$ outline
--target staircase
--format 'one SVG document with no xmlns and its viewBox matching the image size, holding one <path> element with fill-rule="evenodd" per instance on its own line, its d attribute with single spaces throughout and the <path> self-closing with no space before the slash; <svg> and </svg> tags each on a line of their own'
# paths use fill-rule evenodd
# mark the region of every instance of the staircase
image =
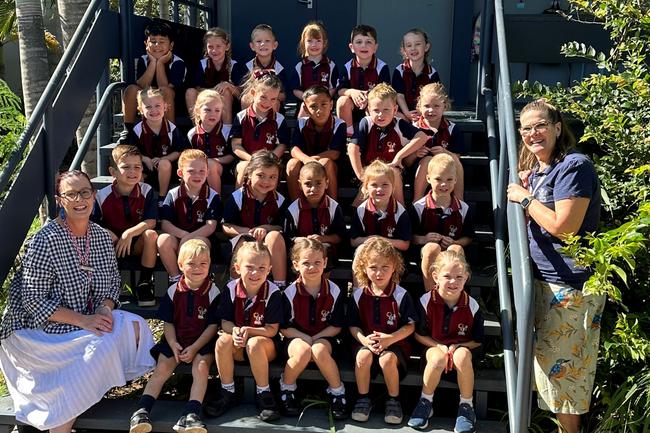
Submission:
<svg viewBox="0 0 650 433">
<path fill-rule="evenodd" d="M 477 231 L 474 241 L 466 250 L 473 276 L 468 284 L 471 295 L 478 299 L 486 315 L 486 349 L 492 356 L 476 363 L 475 406 L 479 420 L 479 432 L 506 432 L 502 422 L 486 420 L 491 411 L 504 412 L 507 402 L 510 432 L 524 432 L 527 424 L 530 398 L 530 356 L 515 358 L 510 283 L 519 289 L 514 294 L 518 312 L 519 346 L 525 354 L 530 353 L 530 329 L 531 282 L 522 212 L 514 206 L 504 206 L 507 166 L 516 166 L 516 146 L 513 112 L 509 94 L 508 64 L 503 43 L 503 8 L 501 0 L 484 0 L 482 40 L 486 42 L 482 47 L 479 75 L 479 96 L 475 110 L 445 113 L 464 132 L 469 151 L 460 157 L 465 170 L 465 199 L 475 210 Z M 6 277 L 42 197 L 49 197 L 52 211 L 53 177 L 67 150 L 66 137 L 72 137 L 93 91 L 97 88 L 99 102 L 95 116 L 70 168 L 78 168 L 96 129 L 100 129 L 98 145 L 98 176 L 92 181 L 98 188 L 108 184 L 107 163 L 116 133 L 110 134 L 110 103 L 125 83 L 106 84 L 103 77 L 109 58 L 121 58 L 123 80 L 133 75 L 132 46 L 123 40 L 141 41 L 127 35 L 141 35 L 147 19 L 130 15 L 130 0 L 120 0 L 120 13 L 108 10 L 106 0 L 93 0 L 18 144 L 20 149 L 0 175 L 0 191 L 7 191 L 0 208 L 0 228 L 5 245 L 0 254 L 0 277 Z M 222 418 L 207 419 L 209 431 L 332 431 L 324 409 L 308 409 L 300 421 L 284 418 L 276 424 L 261 423 L 249 401 L 242 405 Z M 135 399 L 106 398 L 78 418 L 76 428 L 90 430 L 126 430 Z M 434 404 L 436 415 L 431 432 L 452 432 L 458 395 L 455 382 L 442 380 Z M 401 384 L 406 419 L 420 394 L 421 378 L 418 357 L 412 357 L 408 375 Z M 184 402 L 167 400 L 158 402 L 153 412 L 154 431 L 170 431 Z M 196 28 L 175 24 L 184 43 L 177 43 L 175 51 L 190 61 L 201 53 L 182 53 L 183 47 L 196 46 L 202 32 Z M 342 432 L 364 432 L 368 430 L 388 430 L 376 409 L 369 423 L 362 425 L 349 421 L 337 422 L 333 428 Z M 351 254 L 344 251 L 338 267 L 331 272 L 331 279 L 344 288 L 351 279 Z M 423 290 L 418 263 L 409 263 L 409 271 L 402 283 L 416 298 Z M 11 398 L 0 398 L 0 425 L 15 425 Z M 358 190 L 340 181 L 339 200 L 346 214 Z M 308 369 L 301 378 L 311 390 L 324 388 L 322 378 L 316 369 Z M 125 292 L 123 307 L 146 318 L 154 318 L 157 308 L 138 308 Z M 341 364 L 341 375 L 352 397 L 354 392 L 354 369 L 351 362 Z M 156 296 L 161 297 L 167 289 L 167 277 L 160 262 L 156 269 Z M 238 365 L 236 371 L 250 395 L 253 383 L 249 367 Z M 125 283 L 134 280 L 138 264 L 124 262 L 121 266 Z M 510 240 L 512 276 L 508 275 L 505 253 L 506 217 Z M 217 258 L 212 270 L 223 283 L 226 277 L 226 266 Z M 17 161 L 31 139 L 32 147 L 22 168 L 17 170 Z M 492 76 L 498 76 L 498 116 L 491 82 Z M 497 32 L 497 57 L 493 59 L 491 45 L 493 24 Z M 283 366 L 273 362 L 270 377 L 278 379 Z M 121 28 L 122 42 L 118 47 L 111 38 L 117 28 Z M 183 129 L 189 129 L 189 121 L 180 117 L 176 123 Z M 234 187 L 224 184 L 222 196 L 227 197 Z M 378 390 L 384 391 L 380 375 L 376 380 Z M 178 374 L 189 374 L 189 369 L 179 368 Z M 503 135 L 499 142 L 496 120 Z M 295 120 L 289 120 L 289 126 L 295 126 Z M 343 154 L 339 161 L 347 161 Z"/>
</svg>

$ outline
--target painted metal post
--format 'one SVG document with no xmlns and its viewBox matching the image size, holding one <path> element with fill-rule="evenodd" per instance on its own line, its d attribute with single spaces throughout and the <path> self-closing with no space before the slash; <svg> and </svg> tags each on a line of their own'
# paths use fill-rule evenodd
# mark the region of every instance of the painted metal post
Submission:
<svg viewBox="0 0 650 433">
<path fill-rule="evenodd" d="M 121 80 L 125 82 L 132 82 L 135 77 L 134 59 L 131 53 L 131 45 L 133 33 L 132 30 L 132 21 L 133 5 L 132 0 L 119 0 L 120 23 L 121 64 Z"/>
</svg>

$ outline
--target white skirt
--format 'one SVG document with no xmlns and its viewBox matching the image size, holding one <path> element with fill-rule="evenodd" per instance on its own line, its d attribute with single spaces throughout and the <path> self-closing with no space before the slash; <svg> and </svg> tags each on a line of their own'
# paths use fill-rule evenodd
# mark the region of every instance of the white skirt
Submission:
<svg viewBox="0 0 650 433">
<path fill-rule="evenodd" d="M 145 320 L 138 315 L 116 309 L 113 313 L 113 331 L 100 337 L 85 330 L 81 330 L 63 334 L 49 334 L 37 329 L 25 329 L 16 331 L 0 344 L 0 362 L 14 404 L 16 420 L 44 430 L 62 425 L 77 417 L 100 400 L 107 391 L 116 386 L 124 386 L 127 380 L 135 379 L 152 370 L 155 363 L 149 352 L 153 344 L 152 334 Z M 137 349 L 133 322 L 139 322 L 139 345 Z"/>
</svg>

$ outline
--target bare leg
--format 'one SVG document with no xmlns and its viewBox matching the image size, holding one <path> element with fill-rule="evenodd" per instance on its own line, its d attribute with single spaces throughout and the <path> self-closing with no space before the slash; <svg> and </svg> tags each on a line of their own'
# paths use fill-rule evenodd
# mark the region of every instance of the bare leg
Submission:
<svg viewBox="0 0 650 433">
<path fill-rule="evenodd" d="M 122 106 L 124 122 L 127 123 L 134 123 L 136 119 L 137 111 L 137 95 L 141 88 L 134 84 L 130 84 L 124 91 L 122 97 Z"/>
<path fill-rule="evenodd" d="M 215 348 L 215 356 L 218 373 L 222 383 L 232 383 L 234 380 L 234 369 L 235 349 L 233 342 L 232 335 L 230 334 L 223 333 L 217 340 Z"/>
<path fill-rule="evenodd" d="M 374 354 L 370 350 L 362 349 L 357 352 L 355 366 L 355 378 L 359 394 L 366 394 L 369 392 L 371 368 Z"/>
<path fill-rule="evenodd" d="M 337 167 L 336 162 L 327 158 L 324 158 L 319 161 L 325 168 L 328 180 L 328 184 L 327 193 L 332 199 L 336 200 L 338 196 L 338 190 Z"/>
<path fill-rule="evenodd" d="M 295 383 L 301 373 L 305 370 L 311 359 L 311 351 L 312 347 L 306 342 L 299 338 L 295 338 L 289 343 L 288 350 L 288 354 L 289 358 L 285 366 L 283 376 L 284 384 L 291 385 Z"/>
<path fill-rule="evenodd" d="M 286 247 L 284 239 L 281 232 L 273 231 L 267 234 L 264 242 L 271 252 L 271 259 L 272 273 L 274 281 L 286 281 L 287 271 L 287 264 Z"/>
<path fill-rule="evenodd" d="M 230 89 L 227 89 L 221 94 L 223 102 L 222 119 L 222 123 L 226 125 L 231 125 L 233 120 L 233 101 L 234 97 Z"/>
<path fill-rule="evenodd" d="M 264 387 L 269 385 L 269 362 L 275 358 L 276 354 L 274 345 L 271 339 L 267 337 L 256 336 L 248 339 L 246 346 L 251 369 L 254 378 L 257 386 Z"/>
<path fill-rule="evenodd" d="M 243 185 L 244 175 L 247 167 L 249 163 L 249 161 L 241 161 L 237 163 L 235 171 L 236 173 L 236 183 L 235 188 L 239 188 Z"/>
<path fill-rule="evenodd" d="M 172 170 L 172 164 L 170 160 L 164 159 L 160 159 L 157 168 L 158 172 L 159 192 L 160 197 L 165 197 L 168 191 L 169 185 L 171 180 Z"/>
<path fill-rule="evenodd" d="M 196 400 L 202 403 L 207 389 L 209 370 L 214 358 L 212 354 L 203 355 L 197 354 L 192 363 L 192 377 L 193 379 L 190 392 L 190 400 Z"/>
<path fill-rule="evenodd" d="M 353 115 L 354 103 L 351 97 L 346 96 L 342 96 L 337 99 L 336 104 L 336 109 L 337 117 L 341 118 L 346 124 L 349 127 L 353 126 Z"/>
<path fill-rule="evenodd" d="M 458 380 L 458 384 L 460 392 L 460 396 L 467 399 L 472 398 L 474 389 L 474 374 L 472 362 L 472 355 L 470 350 L 464 347 L 458 347 L 453 355 L 454 366 L 457 372 Z"/>
<path fill-rule="evenodd" d="M 288 162 L 286 168 L 287 181 L 287 185 L 289 196 L 292 201 L 296 200 L 300 195 L 301 188 L 299 182 L 299 176 L 300 170 L 303 165 L 301 161 L 296 158 L 291 158 Z"/>
<path fill-rule="evenodd" d="M 446 354 L 441 350 L 435 347 L 430 347 L 426 352 L 426 357 L 427 363 L 423 375 L 423 393 L 428 394 L 433 394 L 439 383 L 444 369 L 446 365 Z"/>
<path fill-rule="evenodd" d="M 173 123 L 175 120 L 175 92 L 173 88 L 165 86 L 160 88 L 163 94 L 164 99 L 167 105 L 167 110 L 165 113 L 165 118 Z"/>
<path fill-rule="evenodd" d="M 441 247 L 438 243 L 429 242 L 422 247 L 421 252 L 421 269 L 423 277 L 425 289 L 427 291 L 432 291 L 435 287 L 435 282 L 432 275 L 430 271 L 431 267 L 440 253 L 441 251 Z"/>
<path fill-rule="evenodd" d="M 312 358 L 317 365 L 321 373 L 331 388 L 339 388 L 342 384 L 338 367 L 332 356 L 332 348 L 330 343 L 324 339 L 318 339 L 311 347 Z"/>
<path fill-rule="evenodd" d="M 219 161 L 210 157 L 208 160 L 208 182 L 209 186 L 219 194 L 221 194 L 221 179 L 223 168 Z"/>
<path fill-rule="evenodd" d="M 153 373 L 147 382 L 143 394 L 149 395 L 157 399 L 165 383 L 172 375 L 178 364 L 173 357 L 169 358 L 164 355 L 160 354 L 155 368 Z"/>
<path fill-rule="evenodd" d="M 179 241 L 176 237 L 166 233 L 162 233 L 158 238 L 157 242 L 158 244 L 158 249 L 161 260 L 170 277 L 174 277 L 180 274 L 178 266 L 177 254 L 179 246 Z"/>
<path fill-rule="evenodd" d="M 422 158 L 418 165 L 416 172 L 414 183 L 414 193 L 413 200 L 414 202 L 418 200 L 424 196 L 428 187 L 428 183 L 426 178 L 428 170 L 428 164 L 432 157 L 427 155 L 426 157 Z"/>
<path fill-rule="evenodd" d="M 185 100 L 188 113 L 192 116 L 194 111 L 194 106 L 199 92 L 197 88 L 188 88 L 186 91 L 185 96 Z"/>
<path fill-rule="evenodd" d="M 400 170 L 396 169 L 397 168 L 392 168 L 395 174 L 395 181 L 393 187 L 393 195 L 397 201 L 404 205 L 405 201 L 404 200 L 404 194 L 402 176 Z"/>
<path fill-rule="evenodd" d="M 157 255 L 157 243 L 158 235 L 156 231 L 152 230 L 145 230 L 140 239 L 144 240 L 143 241 L 143 248 L 142 252 L 141 261 L 142 266 L 152 268 L 155 266 Z"/>
<path fill-rule="evenodd" d="M 580 433 L 581 415 L 567 414 L 562 414 L 558 413 L 556 416 L 562 427 L 557 429 L 561 433 Z"/>
<path fill-rule="evenodd" d="M 381 367 L 389 397 L 399 397 L 399 380 L 398 361 L 397 357 L 393 352 L 385 351 L 379 356 L 379 365 Z"/>
</svg>

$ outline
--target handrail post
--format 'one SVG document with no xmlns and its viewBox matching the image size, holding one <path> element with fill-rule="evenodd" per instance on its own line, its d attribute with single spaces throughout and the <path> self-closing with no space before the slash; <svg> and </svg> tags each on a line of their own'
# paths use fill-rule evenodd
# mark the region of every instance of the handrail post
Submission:
<svg viewBox="0 0 650 433">
<path fill-rule="evenodd" d="M 134 63 L 131 51 L 131 39 L 133 35 L 132 26 L 132 19 L 133 7 L 132 0 L 119 0 L 120 24 L 121 29 L 120 33 L 121 41 L 121 80 L 125 82 L 132 82 L 135 76 Z"/>
<path fill-rule="evenodd" d="M 97 175 L 101 175 L 103 168 L 101 158 L 101 147 L 109 143 L 110 139 L 111 124 L 110 117 L 110 110 L 102 111 L 101 119 L 97 129 L 96 140 L 96 171 Z M 109 84 L 109 69 L 108 64 L 97 85 L 96 92 L 96 102 L 97 100 L 96 110 L 100 110 L 99 103 Z"/>
<path fill-rule="evenodd" d="M 43 128 L 45 133 L 44 136 L 43 150 L 44 166 L 44 185 L 45 197 L 47 198 L 48 216 L 53 219 L 56 215 L 56 203 L 54 198 L 55 192 L 55 170 L 53 162 L 52 148 L 53 133 L 52 108 L 49 103 L 44 114 Z"/>
</svg>

